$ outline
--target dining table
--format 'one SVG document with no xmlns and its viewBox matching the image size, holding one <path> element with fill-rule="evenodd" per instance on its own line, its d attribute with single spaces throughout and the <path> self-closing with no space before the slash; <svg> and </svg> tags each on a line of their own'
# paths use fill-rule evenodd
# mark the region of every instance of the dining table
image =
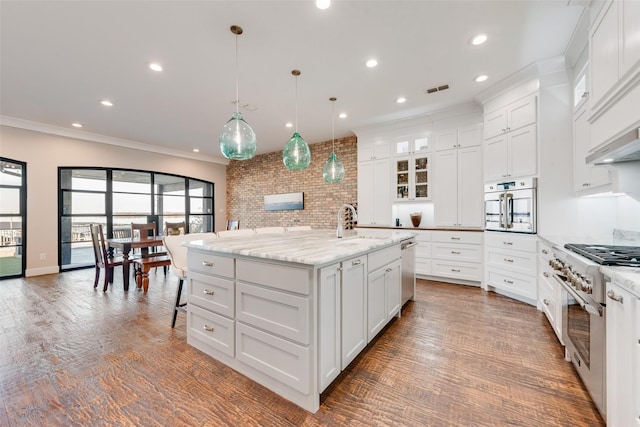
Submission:
<svg viewBox="0 0 640 427">
<path fill-rule="evenodd" d="M 114 249 L 119 249 L 123 255 L 123 282 L 124 290 L 128 292 L 129 286 L 129 272 L 131 262 L 130 257 L 130 252 L 134 249 L 138 248 L 147 249 L 153 247 L 163 246 L 162 235 L 152 236 L 144 238 L 137 237 L 115 238 L 105 239 L 106 242 L 109 248 L 109 256 L 113 256 Z"/>
</svg>

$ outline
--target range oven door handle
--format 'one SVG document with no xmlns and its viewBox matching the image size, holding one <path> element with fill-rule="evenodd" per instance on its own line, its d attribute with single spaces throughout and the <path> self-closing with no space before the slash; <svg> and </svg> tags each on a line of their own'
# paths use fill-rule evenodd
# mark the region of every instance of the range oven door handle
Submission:
<svg viewBox="0 0 640 427">
<path fill-rule="evenodd" d="M 565 291 L 573 297 L 579 304 L 584 310 L 591 314 L 599 317 L 603 317 L 603 311 L 602 306 L 586 294 L 581 296 L 576 290 L 563 280 L 556 274 L 552 275 L 559 283 Z"/>
</svg>

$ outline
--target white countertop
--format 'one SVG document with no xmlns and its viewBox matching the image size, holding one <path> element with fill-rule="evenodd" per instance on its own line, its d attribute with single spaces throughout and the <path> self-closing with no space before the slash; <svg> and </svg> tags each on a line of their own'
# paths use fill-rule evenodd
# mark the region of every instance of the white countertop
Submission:
<svg viewBox="0 0 640 427">
<path fill-rule="evenodd" d="M 387 230 L 383 229 L 369 230 L 358 229 L 353 231 L 345 231 L 343 238 L 336 238 L 336 230 L 324 230 L 296 231 L 274 234 L 267 234 L 233 237 L 226 237 L 203 241 L 199 240 L 188 242 L 186 246 L 191 248 L 225 254 L 237 255 L 312 265 L 323 265 L 343 259 L 386 247 L 416 236 L 416 233 L 406 230 Z"/>
<path fill-rule="evenodd" d="M 640 299 L 640 268 L 634 267 L 603 266 L 601 265 L 600 270 L 605 276 L 611 277 L 612 281 L 619 285 L 633 294 Z"/>
</svg>

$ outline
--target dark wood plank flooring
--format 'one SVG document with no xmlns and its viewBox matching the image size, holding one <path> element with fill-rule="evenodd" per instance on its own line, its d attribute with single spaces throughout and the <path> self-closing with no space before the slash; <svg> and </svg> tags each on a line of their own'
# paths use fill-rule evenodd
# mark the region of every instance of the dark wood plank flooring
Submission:
<svg viewBox="0 0 640 427">
<path fill-rule="evenodd" d="M 82 270 L 53 275 L 0 281 L 0 426 L 211 426 L 224 425 L 289 426 L 348 425 L 431 426 L 598 426 L 605 425 L 570 364 L 563 360 L 563 351 L 544 315 L 535 308 L 477 288 L 418 280 L 417 300 L 407 305 L 401 318 L 394 320 L 380 337 L 359 356 L 323 396 L 322 408 L 312 415 L 186 344 L 186 317 L 179 313 L 176 329 L 169 328 L 177 280 L 171 274 L 151 273 L 149 293 L 122 290 L 121 273 L 117 272 L 116 284 L 105 293 L 93 289 L 93 270 Z"/>
</svg>

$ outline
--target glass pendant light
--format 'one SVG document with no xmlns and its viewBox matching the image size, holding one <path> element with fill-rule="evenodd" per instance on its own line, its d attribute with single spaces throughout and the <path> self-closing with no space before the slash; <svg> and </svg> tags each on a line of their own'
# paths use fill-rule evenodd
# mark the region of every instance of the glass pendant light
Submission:
<svg viewBox="0 0 640 427">
<path fill-rule="evenodd" d="M 238 81 L 238 36 L 244 32 L 240 26 L 234 25 L 229 28 L 236 37 L 236 110 L 232 115 L 231 119 L 225 124 L 220 135 L 219 140 L 220 150 L 224 157 L 233 160 L 246 160 L 255 156 L 257 143 L 255 134 L 252 128 L 243 118 L 239 110 Z"/>
<path fill-rule="evenodd" d="M 338 98 L 333 97 L 329 99 L 332 103 L 332 152 L 328 159 L 323 167 L 323 178 L 325 182 L 330 183 L 337 183 L 341 182 L 345 175 L 345 171 L 343 163 L 338 158 L 335 153 L 334 121 L 335 114 L 334 111 L 334 103 Z"/>
<path fill-rule="evenodd" d="M 297 97 L 297 77 L 301 74 L 299 70 L 292 70 L 291 74 L 296 77 L 296 96 L 295 119 L 295 130 L 291 139 L 287 142 L 283 151 L 283 162 L 287 169 L 292 170 L 301 170 L 305 169 L 309 166 L 311 158 L 310 150 L 308 145 L 300 135 L 297 130 L 298 112 Z"/>
</svg>

